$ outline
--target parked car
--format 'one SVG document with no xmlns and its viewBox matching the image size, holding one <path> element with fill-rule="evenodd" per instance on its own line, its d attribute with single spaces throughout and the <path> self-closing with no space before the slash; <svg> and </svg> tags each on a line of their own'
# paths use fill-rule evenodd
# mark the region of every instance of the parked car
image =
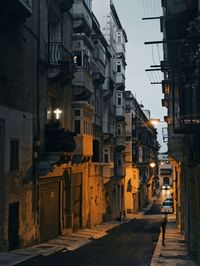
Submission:
<svg viewBox="0 0 200 266">
<path fill-rule="evenodd" d="M 165 200 L 162 205 L 161 209 L 161 213 L 173 213 L 174 211 L 173 206 L 173 202 L 169 201 L 170 200 Z"/>
<path fill-rule="evenodd" d="M 166 201 L 170 201 L 173 205 L 173 198 L 171 197 L 169 197 L 164 200 Z"/>
</svg>

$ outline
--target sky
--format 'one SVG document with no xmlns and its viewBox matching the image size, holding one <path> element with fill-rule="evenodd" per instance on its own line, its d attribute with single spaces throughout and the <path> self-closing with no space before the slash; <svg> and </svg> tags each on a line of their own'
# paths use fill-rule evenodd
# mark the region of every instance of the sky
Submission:
<svg viewBox="0 0 200 266">
<path fill-rule="evenodd" d="M 135 96 L 138 102 L 143 104 L 145 109 L 149 109 L 151 113 L 151 118 L 159 118 L 162 122 L 168 110 L 161 105 L 161 99 L 164 98 L 161 85 L 152 85 L 151 82 L 159 82 L 163 79 L 163 75 L 161 71 L 151 72 L 146 73 L 145 69 L 149 69 L 151 65 L 160 65 L 160 60 L 163 60 L 163 56 L 162 52 L 163 48 L 161 44 L 145 45 L 144 42 L 151 41 L 158 41 L 164 39 L 160 30 L 160 22 L 158 19 L 154 20 L 142 20 L 142 18 L 162 16 L 161 4 L 161 0 L 113 0 L 116 9 L 123 28 L 125 29 L 128 38 L 128 42 L 126 45 L 126 58 L 127 62 L 126 77 L 126 90 L 131 90 Z M 167 151 L 167 147 L 166 143 L 163 143 L 162 136 L 162 128 L 166 127 L 166 123 L 161 122 L 160 125 L 156 126 L 158 133 L 158 139 L 161 145 L 160 153 Z"/>
<path fill-rule="evenodd" d="M 162 122 L 168 110 L 161 105 L 161 99 L 165 97 L 162 93 L 162 89 L 161 84 L 157 85 L 152 85 L 151 82 L 161 82 L 163 75 L 161 71 L 147 72 L 144 69 L 149 69 L 151 65 L 160 65 L 160 60 L 162 60 L 162 52 L 163 48 L 162 45 L 145 45 L 144 42 L 151 41 L 159 41 L 163 39 L 162 33 L 160 31 L 160 22 L 158 19 L 154 20 L 141 20 L 145 17 L 156 17 L 162 15 L 161 4 L 161 0 L 113 0 L 120 21 L 127 35 L 128 41 L 126 45 L 126 60 L 127 64 L 126 73 L 126 90 L 131 90 L 139 103 L 143 105 L 145 110 L 150 110 L 151 118 L 159 118 Z M 160 125 L 155 126 L 158 131 L 158 140 L 161 145 L 160 153 L 167 151 L 167 145 L 162 140 L 162 128 L 166 127 L 166 123 L 161 122 Z M 98 1 L 101 7 L 101 0 L 93 0 Z"/>
</svg>

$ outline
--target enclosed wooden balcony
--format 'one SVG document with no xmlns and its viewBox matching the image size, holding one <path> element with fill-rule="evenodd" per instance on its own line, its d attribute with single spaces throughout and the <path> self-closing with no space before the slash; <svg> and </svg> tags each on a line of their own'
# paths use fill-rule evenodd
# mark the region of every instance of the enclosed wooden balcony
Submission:
<svg viewBox="0 0 200 266">
<path fill-rule="evenodd" d="M 118 121 L 119 121 L 121 117 L 121 120 L 124 120 L 125 118 L 125 107 L 123 106 L 116 106 L 116 116 L 118 117 Z"/>
<path fill-rule="evenodd" d="M 103 165 L 103 180 L 104 184 L 110 181 L 110 180 L 114 175 L 114 163 L 112 162 L 108 163 Z"/>
<path fill-rule="evenodd" d="M 74 78 L 72 82 L 73 86 L 73 96 L 74 100 L 78 100 L 78 101 L 82 100 L 84 101 L 89 99 L 93 92 L 93 81 L 92 74 L 86 69 L 82 67 L 78 67 L 77 70 L 78 71 L 74 74 Z"/>
<path fill-rule="evenodd" d="M 60 152 L 71 153 L 75 150 L 76 146 L 76 143 L 74 137 L 76 134 L 73 132 L 64 129 L 59 127 L 59 123 L 50 123 L 46 125 L 45 130 L 45 142 L 46 146 L 45 150 L 48 154 L 49 151 L 50 153 L 55 152 Z"/>
<path fill-rule="evenodd" d="M 75 1 L 75 2 L 73 6 L 73 20 L 74 32 L 85 32 L 88 36 L 92 31 L 92 14 L 85 2 L 84 0 Z"/>
<path fill-rule="evenodd" d="M 125 75 L 122 73 L 117 73 L 116 76 L 116 81 L 118 89 L 118 90 L 121 89 L 119 90 L 124 90 L 125 86 Z"/>
<path fill-rule="evenodd" d="M 116 170 L 115 168 L 116 172 L 116 176 L 120 178 L 121 178 L 125 177 L 126 173 L 126 170 L 125 165 L 123 166 L 116 166 Z"/>
<path fill-rule="evenodd" d="M 89 135 L 85 135 L 79 134 L 75 137 L 76 146 L 77 144 L 75 151 L 74 149 L 74 154 L 78 155 L 87 156 L 92 156 L 93 154 L 93 137 Z"/>
<path fill-rule="evenodd" d="M 125 135 L 121 136 L 116 136 L 116 145 L 120 147 L 125 147 L 126 141 Z"/>
<path fill-rule="evenodd" d="M 92 64 L 92 68 L 93 80 L 97 80 L 100 83 L 104 83 L 105 77 L 105 69 L 99 60 L 95 60 L 95 62 L 93 59 Z"/>
</svg>

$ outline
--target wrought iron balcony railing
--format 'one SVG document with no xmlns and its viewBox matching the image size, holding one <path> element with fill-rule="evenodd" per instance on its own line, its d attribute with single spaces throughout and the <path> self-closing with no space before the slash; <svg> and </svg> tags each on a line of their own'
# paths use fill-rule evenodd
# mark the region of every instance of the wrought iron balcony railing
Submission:
<svg viewBox="0 0 200 266">
<path fill-rule="evenodd" d="M 48 61 L 49 67 L 48 74 L 48 78 L 52 80 L 53 81 L 60 81 L 64 83 L 66 83 L 73 79 L 74 75 L 74 71 L 75 73 L 77 69 L 76 64 L 73 59 L 73 57 L 69 50 L 60 42 L 49 42 L 47 46 Z"/>
<path fill-rule="evenodd" d="M 64 45 L 60 42 L 51 42 L 49 43 L 48 44 L 48 60 L 49 64 L 61 64 L 61 63 L 66 61 L 70 62 L 74 62 L 73 61 L 72 55 Z"/>
</svg>

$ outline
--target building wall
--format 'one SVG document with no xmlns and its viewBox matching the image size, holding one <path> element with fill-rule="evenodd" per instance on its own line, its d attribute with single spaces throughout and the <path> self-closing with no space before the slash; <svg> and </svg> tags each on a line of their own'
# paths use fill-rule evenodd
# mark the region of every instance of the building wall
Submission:
<svg viewBox="0 0 200 266">
<path fill-rule="evenodd" d="M 17 13 L 14 19 L 8 10 L 7 16 L 2 16 L 0 25 L 0 45 L 1 49 L 0 72 L 0 88 L 1 92 L 0 99 L 0 120 L 4 122 L 4 137 L 3 141 L 4 149 L 2 155 L 2 162 L 3 172 L 1 176 L 3 200 L 1 207 L 1 211 L 3 214 L 3 222 L 1 225 L 0 250 L 13 249 L 22 246 L 27 246 L 36 242 L 37 234 L 36 217 L 34 211 L 32 186 L 26 183 L 26 174 L 32 163 L 33 150 L 32 147 L 33 142 L 34 96 L 37 84 L 37 71 L 36 67 L 37 63 L 37 20 L 35 13 L 37 6 L 37 1 L 33 2 L 33 15 L 25 21 Z M 18 153 L 18 166 L 13 166 Z M 15 233 L 15 244 L 11 238 L 11 233 Z M 16 168 L 11 170 L 11 165 Z"/>
</svg>

